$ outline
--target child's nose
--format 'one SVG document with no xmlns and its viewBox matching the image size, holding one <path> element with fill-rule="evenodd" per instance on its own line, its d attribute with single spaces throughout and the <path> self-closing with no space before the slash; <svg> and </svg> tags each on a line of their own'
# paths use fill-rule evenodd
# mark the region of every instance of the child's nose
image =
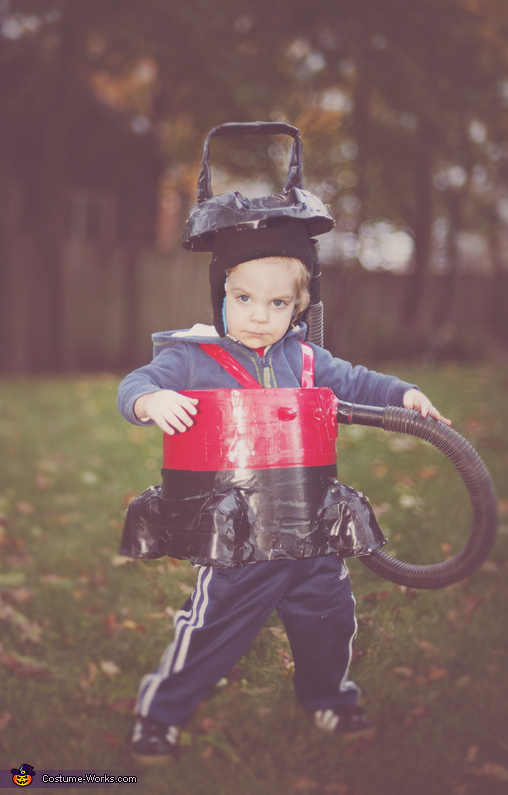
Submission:
<svg viewBox="0 0 508 795">
<path fill-rule="evenodd" d="M 264 323 L 268 321 L 268 308 L 261 304 L 254 304 L 252 311 L 252 317 L 255 321 L 260 323 Z"/>
</svg>

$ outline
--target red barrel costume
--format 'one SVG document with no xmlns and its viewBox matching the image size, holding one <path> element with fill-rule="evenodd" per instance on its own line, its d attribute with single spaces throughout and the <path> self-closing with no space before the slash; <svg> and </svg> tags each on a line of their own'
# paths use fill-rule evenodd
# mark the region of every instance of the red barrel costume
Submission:
<svg viewBox="0 0 508 795">
<path fill-rule="evenodd" d="M 192 427 L 183 434 L 164 435 L 163 488 L 147 490 L 129 509 L 121 553 L 134 557 L 159 557 L 164 554 L 203 565 L 236 566 L 261 560 L 298 559 L 339 553 L 345 556 L 367 554 L 384 544 L 385 540 L 367 500 L 361 494 L 336 480 L 337 398 L 329 388 L 314 388 L 312 347 L 302 344 L 302 389 L 265 389 L 226 351 L 215 345 L 201 346 L 243 385 L 244 389 L 192 390 L 183 393 L 199 399 L 199 412 Z"/>
</svg>

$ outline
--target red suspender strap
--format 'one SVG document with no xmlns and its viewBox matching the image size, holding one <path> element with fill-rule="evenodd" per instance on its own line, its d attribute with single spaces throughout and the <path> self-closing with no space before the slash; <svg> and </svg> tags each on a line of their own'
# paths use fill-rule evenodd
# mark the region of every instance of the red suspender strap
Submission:
<svg viewBox="0 0 508 795">
<path fill-rule="evenodd" d="M 218 345 L 202 343 L 199 347 L 214 359 L 245 388 L 254 389 L 261 389 L 263 388 L 234 357 Z M 301 343 L 302 351 L 302 371 L 301 384 L 302 388 L 314 388 L 314 356 L 312 348 L 305 343 Z"/>
<path fill-rule="evenodd" d="M 199 347 L 214 359 L 245 388 L 254 389 L 262 389 L 263 387 L 235 360 L 233 356 L 219 346 L 214 344 L 208 344 L 202 343 Z"/>
<path fill-rule="evenodd" d="M 301 384 L 302 388 L 314 388 L 314 356 L 313 349 L 307 344 L 301 342 L 302 354 L 302 371 Z"/>
</svg>

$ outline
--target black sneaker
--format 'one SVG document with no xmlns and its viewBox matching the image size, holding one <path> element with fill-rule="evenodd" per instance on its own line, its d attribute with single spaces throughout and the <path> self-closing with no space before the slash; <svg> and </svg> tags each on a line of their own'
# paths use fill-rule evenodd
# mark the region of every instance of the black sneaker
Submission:
<svg viewBox="0 0 508 795">
<path fill-rule="evenodd" d="M 373 732 L 374 726 L 361 707 L 354 705 L 348 705 L 336 710 L 331 709 L 314 711 L 314 720 L 317 727 L 325 731 L 347 734 L 357 734 L 365 732 Z"/>
<path fill-rule="evenodd" d="M 156 720 L 137 716 L 135 720 L 130 741 L 131 747 L 131 754 L 135 759 L 143 764 L 155 764 L 172 758 L 178 760 L 178 748 L 179 728 L 175 726 L 169 726 Z"/>
</svg>

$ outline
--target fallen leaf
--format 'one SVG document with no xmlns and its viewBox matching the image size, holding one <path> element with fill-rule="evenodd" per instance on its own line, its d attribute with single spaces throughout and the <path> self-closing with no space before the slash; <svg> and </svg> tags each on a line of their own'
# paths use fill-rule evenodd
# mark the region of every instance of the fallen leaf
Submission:
<svg viewBox="0 0 508 795">
<path fill-rule="evenodd" d="M 37 488 L 41 490 L 45 489 L 54 484 L 54 479 L 41 472 L 36 472 L 35 479 L 35 483 Z"/>
<path fill-rule="evenodd" d="M 94 486 L 99 482 L 99 478 L 95 472 L 89 471 L 83 471 L 80 475 L 80 481 L 86 485 Z"/>
<path fill-rule="evenodd" d="M 111 559 L 111 564 L 116 567 L 124 566 L 129 563 L 135 562 L 135 560 L 122 555 L 114 555 Z"/>
<path fill-rule="evenodd" d="M 407 451 L 415 449 L 418 447 L 418 442 L 410 437 L 406 436 L 397 436 L 391 437 L 388 441 L 388 445 L 391 450 L 396 452 L 401 451 Z"/>
<path fill-rule="evenodd" d="M 34 513 L 35 509 L 33 505 L 31 503 L 21 501 L 23 502 L 18 502 L 16 505 L 17 510 L 21 513 L 25 515 L 28 515 Z"/>
<path fill-rule="evenodd" d="M 225 732 L 217 729 L 213 729 L 202 736 L 202 739 L 207 745 L 212 746 L 221 752 L 232 762 L 238 765 L 251 774 L 251 770 L 236 751 L 229 738 Z"/>
<path fill-rule="evenodd" d="M 481 570 L 487 573 L 493 574 L 497 574 L 500 572 L 500 568 L 495 562 L 491 560 L 486 560 L 481 566 Z"/>
<path fill-rule="evenodd" d="M 351 755 L 367 752 L 373 744 L 377 736 L 377 732 L 375 727 L 367 732 L 365 732 L 355 740 L 345 747 L 345 752 L 350 755 Z"/>
<path fill-rule="evenodd" d="M 481 767 L 472 770 L 471 773 L 476 776 L 493 779 L 497 781 L 508 782 L 508 768 L 502 765 L 488 762 Z"/>
<path fill-rule="evenodd" d="M 127 433 L 129 440 L 135 443 L 139 443 L 143 442 L 145 437 L 145 433 L 143 429 L 139 427 L 132 427 L 128 429 Z"/>
<path fill-rule="evenodd" d="M 487 430 L 486 424 L 477 418 L 473 417 L 466 421 L 465 423 L 468 436 L 485 434 Z"/>
<path fill-rule="evenodd" d="M 318 782 L 302 777 L 295 780 L 292 785 L 292 791 L 299 791 L 307 789 L 315 789 L 319 786 Z"/>
<path fill-rule="evenodd" d="M 438 467 L 434 465 L 430 465 L 421 469 L 417 473 L 417 475 L 420 479 L 427 480 L 435 477 L 438 472 Z"/>
<path fill-rule="evenodd" d="M 87 668 L 87 678 L 82 679 L 79 683 L 80 687 L 84 690 L 88 689 L 95 681 L 97 675 L 98 669 L 95 663 L 89 661 Z"/>
<path fill-rule="evenodd" d="M 27 640 L 37 643 L 41 641 L 42 627 L 35 622 L 30 621 L 25 615 L 16 610 L 11 606 L 0 601 L 0 620 L 6 621 L 19 633 L 22 640 Z"/>
<path fill-rule="evenodd" d="M 128 698 L 119 700 L 108 705 L 108 709 L 113 712 L 134 714 L 134 711 L 136 703 L 136 698 Z"/>
<path fill-rule="evenodd" d="M 414 599 L 418 597 L 418 592 L 406 586 L 400 585 L 395 585 L 395 588 L 405 595 L 409 598 Z"/>
<path fill-rule="evenodd" d="M 104 618 L 103 622 L 105 629 L 106 635 L 110 635 L 118 628 L 118 624 L 116 619 L 116 615 L 113 611 Z"/>
<path fill-rule="evenodd" d="M 432 643 L 426 640 L 418 641 L 418 645 L 422 650 L 426 656 L 431 657 L 435 657 L 439 656 L 439 649 Z"/>
<path fill-rule="evenodd" d="M 115 735 L 108 734 L 104 734 L 102 738 L 105 743 L 110 746 L 115 748 L 119 746 L 120 742 L 119 738 Z"/>
<path fill-rule="evenodd" d="M 385 600 L 388 596 L 388 590 L 384 590 L 379 592 L 371 592 L 363 596 L 363 600 L 368 603 L 375 603 L 379 601 Z"/>
<path fill-rule="evenodd" d="M 60 463 L 55 460 L 51 459 L 47 459 L 39 461 L 38 465 L 38 469 L 44 472 L 49 473 L 55 474 L 60 468 Z"/>
<path fill-rule="evenodd" d="M 4 541 L 6 546 L 10 548 L 16 552 L 21 552 L 26 545 L 26 540 L 16 537 L 10 536 L 6 536 Z"/>
<path fill-rule="evenodd" d="M 432 711 L 428 705 L 421 704 L 410 711 L 409 715 L 403 722 L 403 727 L 408 728 L 421 719 L 428 715 Z"/>
<path fill-rule="evenodd" d="M 17 568 L 24 568 L 32 562 L 32 558 L 27 555 L 23 551 L 19 554 L 15 555 L 6 555 L 3 560 L 10 566 Z"/>
<path fill-rule="evenodd" d="M 278 649 L 278 656 L 282 663 L 283 667 L 286 671 L 292 671 L 294 668 L 294 663 L 292 658 L 290 654 L 284 649 Z"/>
<path fill-rule="evenodd" d="M 376 517 L 376 518 L 380 518 L 381 517 L 390 510 L 391 507 L 389 503 L 383 503 L 379 505 L 371 505 L 371 506 Z"/>
<path fill-rule="evenodd" d="M 114 676 L 120 673 L 120 669 L 115 662 L 111 661 L 100 661 L 100 667 L 103 672 L 104 673 L 109 676 Z"/>
<path fill-rule="evenodd" d="M 12 651 L 7 652 L 2 650 L 0 652 L 0 661 L 18 675 L 25 677 L 33 677 L 46 676 L 49 672 L 49 668 L 45 663 Z"/>
<path fill-rule="evenodd" d="M 453 609 L 449 611 L 448 610 L 447 617 L 448 621 L 455 627 L 453 628 L 457 628 L 459 623 L 459 613 L 457 609 Z"/>
<path fill-rule="evenodd" d="M 130 619 L 125 619 L 120 626 L 126 629 L 136 631 L 142 634 L 146 634 L 147 631 L 145 626 L 141 624 Z"/>
<path fill-rule="evenodd" d="M 408 679 L 414 676 L 414 669 L 411 667 L 401 666 L 397 666 L 392 668 L 393 671 L 398 674 Z"/>
<path fill-rule="evenodd" d="M 285 630 L 279 627 L 266 627 L 265 630 L 270 633 L 272 634 L 279 639 L 283 639 L 286 638 L 286 634 Z"/>
<path fill-rule="evenodd" d="M 32 590 L 25 587 L 20 587 L 16 588 L 8 589 L 2 592 L 2 597 L 6 600 L 10 602 L 23 603 L 30 601 L 33 597 L 34 594 Z"/>
<path fill-rule="evenodd" d="M 200 724 L 203 731 L 208 732 L 214 730 L 222 730 L 222 726 L 216 721 L 209 717 L 206 717 L 201 720 Z"/>
<path fill-rule="evenodd" d="M 48 574 L 46 575 L 42 575 L 39 579 L 42 584 L 53 585 L 60 587 L 69 588 L 75 586 L 72 580 L 65 578 L 59 576 L 54 574 Z"/>
<path fill-rule="evenodd" d="M 127 492 L 123 495 L 122 502 L 124 507 L 127 508 L 134 499 L 138 496 L 138 492 L 136 491 L 132 490 Z"/>
<path fill-rule="evenodd" d="M 428 670 L 425 677 L 427 682 L 436 681 L 445 677 L 448 675 L 448 671 L 446 668 L 437 666 L 435 665 L 431 665 Z"/>
<path fill-rule="evenodd" d="M 60 524 L 82 523 L 82 514 L 75 512 L 70 512 L 68 513 L 54 514 L 52 518 Z"/>
<path fill-rule="evenodd" d="M 479 605 L 481 605 L 485 600 L 486 596 L 480 597 L 475 595 L 467 597 L 463 595 L 460 598 L 463 608 L 464 615 L 467 622 L 471 620 L 472 615 Z"/>
<path fill-rule="evenodd" d="M 410 487 L 414 485 L 414 478 L 410 475 L 406 473 L 395 473 L 394 477 L 395 483 L 401 484 L 405 486 Z M 399 500 L 399 504 L 404 507 L 413 507 L 419 504 L 419 499 L 411 495 L 403 495 Z"/>
</svg>

